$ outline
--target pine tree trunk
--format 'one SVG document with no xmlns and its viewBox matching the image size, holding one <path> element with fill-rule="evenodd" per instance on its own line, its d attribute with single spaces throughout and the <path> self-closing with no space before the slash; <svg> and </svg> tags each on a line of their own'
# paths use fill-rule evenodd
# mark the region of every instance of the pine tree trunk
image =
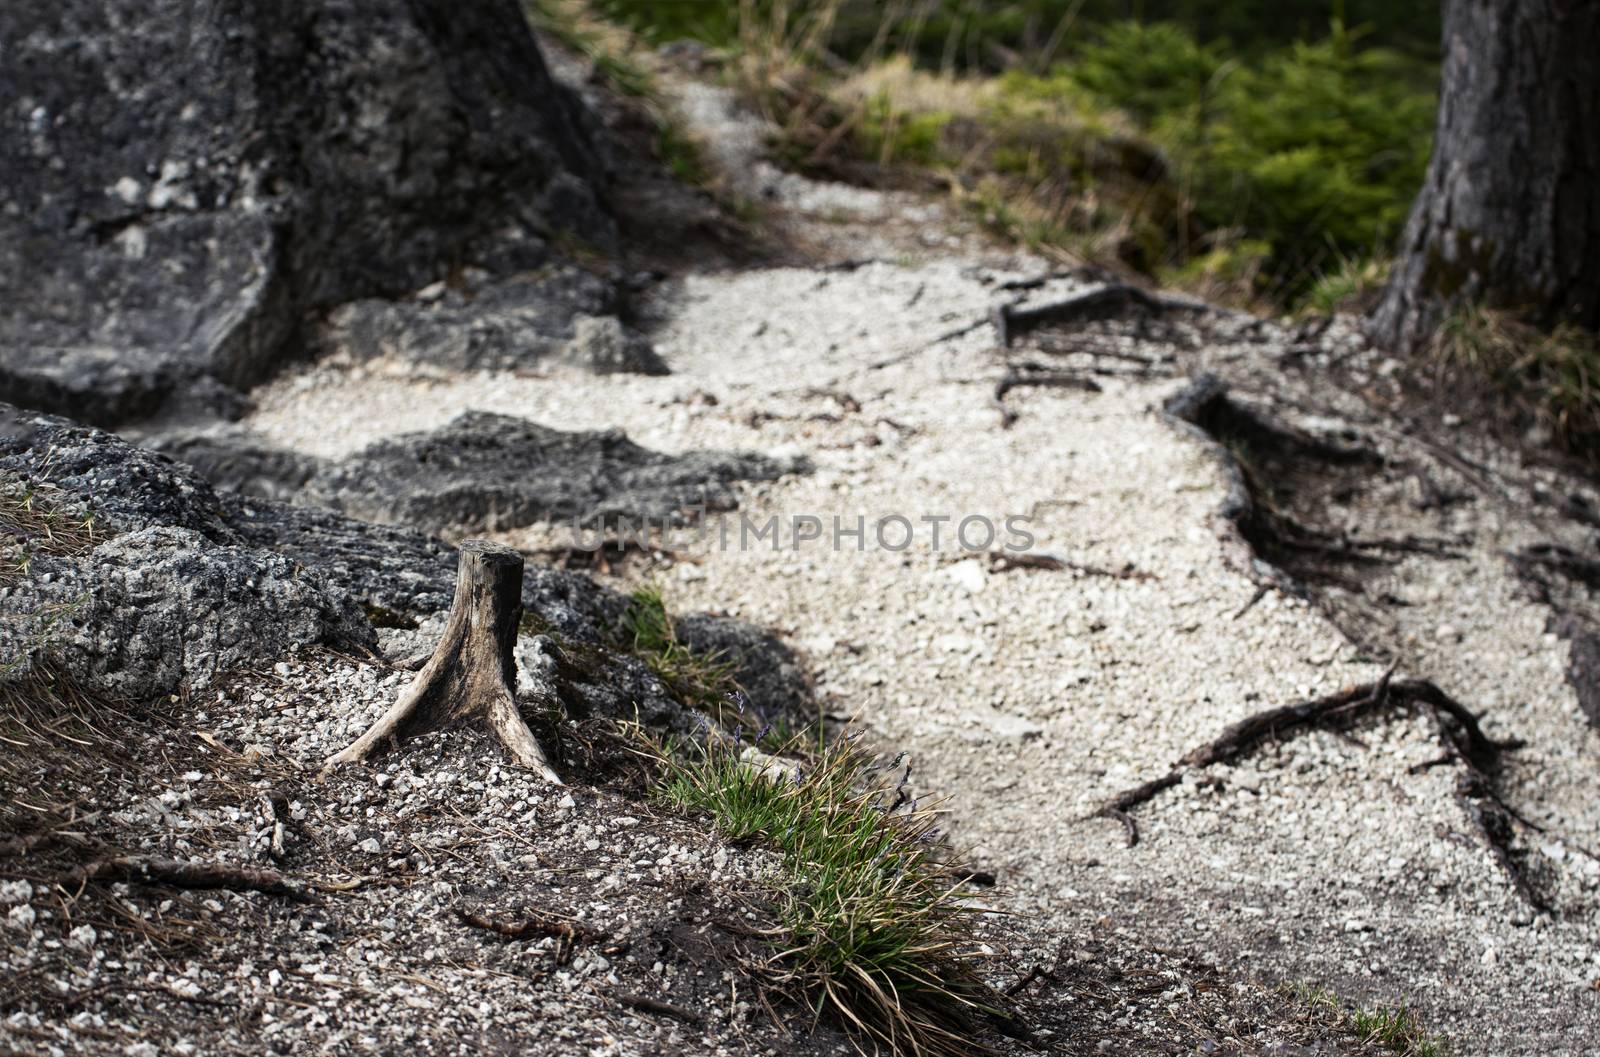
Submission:
<svg viewBox="0 0 1600 1057">
<path fill-rule="evenodd" d="M 1434 147 L 1426 181 L 1409 219 L 1392 276 L 1368 329 L 1377 344 L 1408 353 L 1425 342 L 1451 307 L 1472 303 L 1514 311 L 1539 324 L 1563 320 L 1600 330 L 1600 0 L 1445 0 L 1440 100 Z"/>
</svg>

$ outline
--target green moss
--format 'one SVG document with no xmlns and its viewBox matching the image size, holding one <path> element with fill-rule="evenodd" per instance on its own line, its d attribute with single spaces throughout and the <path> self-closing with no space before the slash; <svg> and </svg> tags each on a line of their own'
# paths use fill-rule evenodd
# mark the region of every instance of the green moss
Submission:
<svg viewBox="0 0 1600 1057">
<path fill-rule="evenodd" d="M 363 602 L 362 608 L 373 628 L 415 630 L 419 626 L 416 620 L 406 614 L 369 602 Z"/>
</svg>

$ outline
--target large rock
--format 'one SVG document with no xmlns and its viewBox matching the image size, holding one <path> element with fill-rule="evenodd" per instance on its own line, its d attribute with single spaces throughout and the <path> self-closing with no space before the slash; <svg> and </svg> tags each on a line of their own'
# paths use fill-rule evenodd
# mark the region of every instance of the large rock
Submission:
<svg viewBox="0 0 1600 1057">
<path fill-rule="evenodd" d="M 551 362 L 567 362 L 601 373 L 666 373 L 666 368 L 647 340 L 617 318 L 625 308 L 618 283 L 572 265 L 525 273 L 495 281 L 464 281 L 460 285 L 433 284 L 406 299 L 366 299 L 349 303 L 332 312 L 316 336 L 317 350 L 358 362 L 383 357 L 449 370 L 528 370 Z"/>
<path fill-rule="evenodd" d="M 307 499 L 364 520 L 415 526 L 431 531 L 511 529 L 542 521 L 612 524 L 619 519 L 681 522 L 698 509 L 727 510 L 737 506 L 736 480 L 771 480 L 803 468 L 803 463 L 751 453 L 706 451 L 672 455 L 642 448 L 619 431 L 565 432 L 511 416 L 468 411 L 440 429 L 394 437 L 324 467 L 306 488 Z"/>
<path fill-rule="evenodd" d="M 296 644 L 331 643 L 349 649 L 373 649 L 377 639 L 355 598 L 318 569 L 254 546 L 225 522 L 221 503 L 210 485 L 190 468 L 163 455 L 136 448 L 110 433 L 0 404 L 0 474 L 26 481 L 48 480 L 60 496 L 93 513 L 97 544 L 83 553 L 35 553 L 24 578 L 0 585 L 0 669 L 6 676 L 28 671 L 42 659 L 65 666 L 87 689 L 130 699 L 205 687 L 220 673 L 236 666 L 267 663 Z"/>
<path fill-rule="evenodd" d="M 602 249 L 614 245 L 615 228 L 602 200 L 604 177 L 573 97 L 553 82 L 515 0 L 294 0 L 260 5 L 228 0 L 63 0 L 0 5 L 0 385 L 0 398 L 105 424 L 151 413 L 204 376 L 241 389 L 262 378 L 291 346 L 308 311 L 363 297 L 406 294 L 466 265 L 505 276 L 545 265 L 551 229 L 561 228 Z"/>
<path fill-rule="evenodd" d="M 378 647 L 371 620 L 414 627 L 449 608 L 457 569 L 454 547 L 414 529 L 368 524 L 337 513 L 214 489 L 189 466 L 100 430 L 0 404 L 0 475 L 31 481 L 48 479 L 62 496 L 95 512 L 100 544 L 83 554 L 36 556 L 26 578 L 0 585 L 0 681 L 25 671 L 41 657 L 63 665 L 90 689 L 134 698 L 204 687 L 230 667 L 266 665 L 296 644 L 328 643 L 359 652 Z M 693 717 L 641 660 L 622 647 L 618 634 L 629 599 L 576 573 L 528 564 L 521 594 L 530 630 L 549 638 L 529 647 L 527 663 L 548 663 L 572 716 L 639 717 L 657 726 L 691 730 Z M 728 655 L 762 714 L 804 720 L 810 707 L 806 680 L 790 650 L 754 626 L 715 617 L 686 617 L 679 624 L 687 644 Z M 431 649 L 433 642 L 419 629 L 406 645 L 412 653 Z"/>
<path fill-rule="evenodd" d="M 282 556 L 249 548 L 215 545 L 198 533 L 178 528 L 149 528 L 111 538 L 80 559 L 44 558 L 42 574 L 16 590 L 37 603 L 33 610 L 63 614 L 44 631 L 49 653 L 63 662 L 86 687 L 136 700 L 179 688 L 202 689 L 222 673 L 241 665 L 266 663 L 296 645 L 326 642 L 349 648 L 375 647 L 374 631 L 351 597 L 323 576 Z M 25 651 L 0 649 L 8 657 Z"/>
<path fill-rule="evenodd" d="M 221 504 L 210 483 L 194 469 L 164 454 L 133 446 L 113 434 L 61 418 L 0 404 L 0 471 L 24 480 L 45 480 L 82 501 L 94 512 L 98 527 L 107 532 L 131 532 L 154 526 L 191 530 L 216 543 L 237 543 L 237 537 L 221 518 Z"/>
</svg>

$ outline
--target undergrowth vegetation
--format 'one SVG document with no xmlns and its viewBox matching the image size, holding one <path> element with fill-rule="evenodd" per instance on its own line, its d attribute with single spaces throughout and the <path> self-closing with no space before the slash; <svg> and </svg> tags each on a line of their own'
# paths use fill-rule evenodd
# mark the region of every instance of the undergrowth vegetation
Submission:
<svg viewBox="0 0 1600 1057">
<path fill-rule="evenodd" d="M 1203 16 L 1186 4 L 1143 4 L 1144 20 L 1128 20 L 1128 5 L 1109 2 L 869 5 L 849 0 L 707 4 L 593 0 L 589 9 L 657 44 L 688 36 L 721 51 L 726 76 L 782 130 L 779 150 L 791 164 L 836 176 L 862 173 L 859 165 L 936 173 L 982 222 L 1038 251 L 1139 272 L 1220 300 L 1291 308 L 1327 295 L 1328 279 L 1355 271 L 1396 238 L 1427 163 L 1434 107 L 1436 12 L 1416 15 L 1360 3 L 1222 4 Z M 1373 30 L 1349 28 L 1346 18 L 1374 20 Z"/>
<path fill-rule="evenodd" d="M 657 160 L 677 179 L 690 185 L 705 186 L 711 181 L 698 143 L 690 136 L 674 110 L 663 101 L 650 71 L 634 57 L 635 42 L 633 34 L 601 17 L 579 0 L 524 0 L 530 23 L 589 61 L 596 76 L 633 101 L 653 128 L 653 147 Z"/>
<path fill-rule="evenodd" d="M 910 795 L 905 760 L 880 761 L 859 748 L 855 735 L 812 743 L 802 734 L 782 747 L 783 761 L 747 757 L 742 733 L 730 738 L 708 729 L 702 743 L 643 742 L 659 768 L 658 796 L 680 809 L 707 812 L 729 840 L 764 843 L 780 855 L 780 929 L 770 937 L 773 951 L 761 969 L 774 982 L 807 1003 L 815 1016 L 831 1016 L 857 1035 L 865 1050 L 932 1055 L 973 1053 L 973 1022 L 1003 1009 L 1005 999 L 982 982 L 977 970 L 987 950 L 972 934 L 979 910 L 962 898 L 960 882 L 939 841 L 936 812 Z"/>
<path fill-rule="evenodd" d="M 1395 1057 L 1445 1057 L 1446 1052 L 1441 1042 L 1423 1027 L 1414 1012 L 1403 1002 L 1398 1005 L 1367 1008 L 1345 1002 L 1325 987 L 1297 983 L 1282 988 L 1288 995 L 1301 1003 L 1312 1018 L 1327 1027 L 1342 1031 Z"/>
<path fill-rule="evenodd" d="M 1477 306 L 1468 306 L 1450 313 L 1436 332 L 1431 343 L 1432 356 L 1447 385 L 1458 385 L 1487 377 L 1495 383 L 1494 391 L 1511 404 L 1515 417 L 1529 423 L 1559 445 L 1600 465 L 1600 337 L 1579 327 L 1563 324 L 1547 332 L 1521 321 L 1513 313 Z"/>
</svg>

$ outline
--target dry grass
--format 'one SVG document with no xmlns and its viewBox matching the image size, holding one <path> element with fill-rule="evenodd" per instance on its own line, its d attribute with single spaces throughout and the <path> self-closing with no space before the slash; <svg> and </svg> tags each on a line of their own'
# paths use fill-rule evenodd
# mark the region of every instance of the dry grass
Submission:
<svg viewBox="0 0 1600 1057">
<path fill-rule="evenodd" d="M 640 59 L 640 43 L 622 27 L 597 16 L 579 0 L 528 0 L 525 6 L 532 24 L 590 62 L 596 76 L 633 101 L 654 131 L 652 145 L 658 160 L 677 180 L 714 191 L 712 175 L 702 159 L 702 148 L 670 106 L 662 99 L 649 66 Z"/>
<path fill-rule="evenodd" d="M 30 481 L 11 474 L 0 474 L 0 583 L 13 582 L 27 575 L 35 558 L 41 555 L 70 556 L 85 552 L 104 540 L 105 532 L 96 529 L 95 514 L 67 494 L 45 482 Z"/>
<path fill-rule="evenodd" d="M 1560 446 L 1594 465 L 1600 465 L 1600 336 L 1565 323 L 1547 332 L 1521 321 L 1511 313 L 1474 306 L 1454 311 L 1436 331 L 1429 352 L 1442 381 L 1472 386 L 1479 379 L 1492 380 L 1515 414 Z"/>
</svg>

